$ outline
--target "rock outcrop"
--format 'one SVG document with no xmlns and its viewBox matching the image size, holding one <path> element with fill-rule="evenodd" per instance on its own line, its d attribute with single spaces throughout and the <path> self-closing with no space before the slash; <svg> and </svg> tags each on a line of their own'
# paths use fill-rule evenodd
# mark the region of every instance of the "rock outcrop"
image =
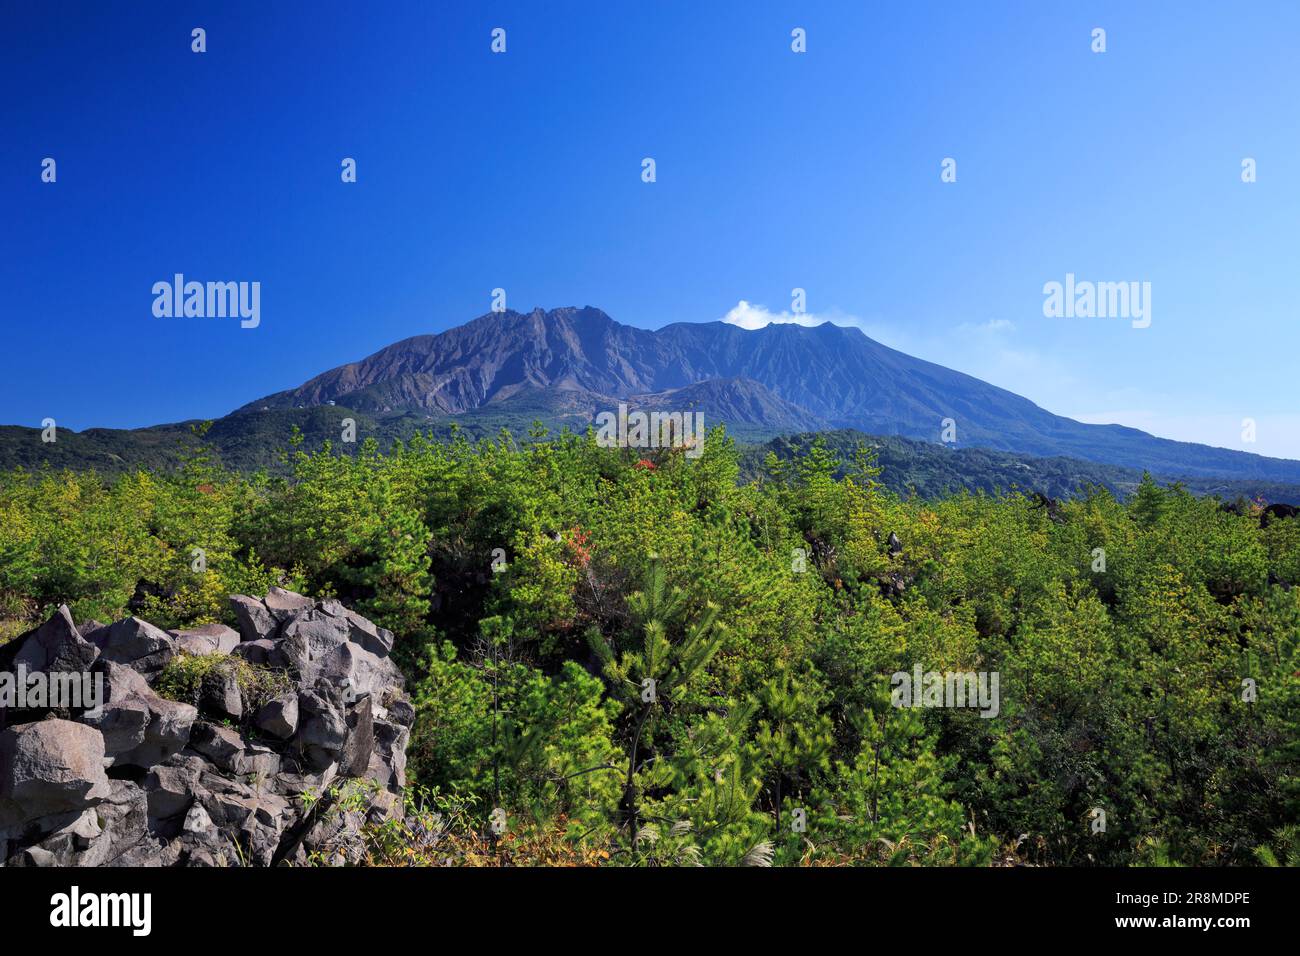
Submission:
<svg viewBox="0 0 1300 956">
<path fill-rule="evenodd" d="M 274 587 L 264 600 L 232 594 L 231 606 L 238 630 L 217 623 L 169 633 L 133 616 L 110 625 L 89 622 L 78 629 L 65 605 L 44 624 L 0 647 L 0 678 L 95 688 L 100 692 L 73 701 L 28 695 L 21 707 L 0 708 L 0 864 L 11 866 L 179 865 L 222 866 L 355 861 L 363 851 L 361 830 L 365 823 L 400 814 L 405 777 L 405 749 L 415 711 L 404 694 L 402 675 L 389 657 L 394 635 L 334 601 L 318 601 Z"/>
</svg>

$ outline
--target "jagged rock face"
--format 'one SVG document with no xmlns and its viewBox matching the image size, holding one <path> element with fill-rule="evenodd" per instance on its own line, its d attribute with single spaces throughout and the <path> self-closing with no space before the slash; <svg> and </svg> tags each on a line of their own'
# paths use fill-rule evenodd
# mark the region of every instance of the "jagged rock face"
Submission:
<svg viewBox="0 0 1300 956">
<path fill-rule="evenodd" d="M 0 648 L 0 670 L 13 672 L 18 666 L 25 666 L 29 672 L 69 672 L 84 671 L 93 663 L 99 653 L 93 645 L 82 638 L 66 606 L 61 606 L 49 621 L 34 630 L 23 635 Z"/>
<path fill-rule="evenodd" d="M 138 618 L 77 628 L 66 605 L 44 624 L 0 648 L 0 674 L 86 673 L 103 689 L 99 706 L 60 707 L 55 700 L 0 712 L 0 864 L 11 866 L 228 866 L 356 860 L 362 851 L 360 830 L 367 821 L 400 814 L 407 744 L 414 711 L 404 693 L 402 674 L 388 657 L 394 635 L 334 601 L 319 602 L 276 588 L 264 600 L 233 594 L 230 603 L 240 630 L 217 624 L 168 633 Z M 284 690 L 262 700 L 250 698 L 230 666 L 207 670 L 191 703 L 166 699 L 155 690 L 162 669 L 178 655 L 215 655 L 281 672 Z M 334 795 L 344 788 L 366 795 L 369 811 L 336 808 Z"/>
</svg>

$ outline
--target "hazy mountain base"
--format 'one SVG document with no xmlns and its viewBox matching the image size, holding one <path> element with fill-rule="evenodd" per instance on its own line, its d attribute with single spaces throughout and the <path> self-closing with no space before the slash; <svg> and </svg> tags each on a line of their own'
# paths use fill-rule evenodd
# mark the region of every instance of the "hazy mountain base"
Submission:
<svg viewBox="0 0 1300 956">
<path fill-rule="evenodd" d="M 582 434 L 591 422 L 581 409 L 558 415 L 553 400 L 521 401 L 514 412 L 490 407 L 451 417 L 411 412 L 377 417 L 338 406 L 237 412 L 211 422 L 201 440 L 194 432 L 205 424 L 194 421 L 129 430 L 91 429 L 79 432 L 59 428 L 55 442 L 43 442 L 41 429 L 0 425 L 0 470 L 52 468 L 95 472 L 108 478 L 139 468 L 159 472 L 176 469 L 184 456 L 205 445 L 225 467 L 247 475 L 263 468 L 272 474 L 288 474 L 289 466 L 284 453 L 295 428 L 302 434 L 304 450 L 317 450 L 329 441 L 337 454 L 353 454 L 366 437 L 374 437 L 383 449 L 421 434 L 443 442 L 461 434 L 471 441 L 497 437 L 503 429 L 522 442 L 540 426 L 556 433 L 565 428 Z M 748 480 L 760 475 L 769 451 L 784 459 L 808 449 L 817 434 L 825 434 L 828 446 L 848 460 L 859 441 L 873 447 L 884 470 L 880 481 L 892 491 L 931 497 L 958 491 L 1037 491 L 1053 498 L 1069 498 L 1088 486 L 1104 487 L 1123 500 L 1139 486 L 1141 471 L 1065 457 L 1040 458 L 992 449 L 948 445 L 896 436 L 868 435 L 854 430 L 790 433 L 742 423 L 726 423 L 727 431 L 741 446 L 741 478 Z M 1179 482 L 1193 494 L 1300 504 L 1300 485 L 1260 480 L 1240 480 L 1157 474 L 1161 483 Z M 356 422 L 357 443 L 340 442 L 345 418 Z M 705 417 L 710 428 L 718 419 Z"/>
<path fill-rule="evenodd" d="M 851 460 L 855 448 L 861 443 L 872 449 L 883 471 L 879 481 L 888 489 L 899 494 L 909 493 L 930 499 L 962 491 L 995 493 L 1016 491 L 1037 492 L 1058 499 L 1077 497 L 1091 487 L 1103 487 L 1124 501 L 1137 490 L 1142 480 L 1142 471 L 1065 457 L 1037 458 L 984 448 L 958 447 L 895 436 L 871 436 L 851 430 L 778 436 L 760 445 L 742 448 L 741 473 L 745 479 L 760 477 L 769 451 L 781 459 L 804 455 L 818 438 L 846 461 Z M 1300 503 L 1300 485 L 1264 481 L 1219 479 L 1191 476 L 1155 475 L 1161 484 L 1177 484 L 1196 496 L 1216 496 L 1228 502 L 1242 498 L 1269 502 Z"/>
</svg>

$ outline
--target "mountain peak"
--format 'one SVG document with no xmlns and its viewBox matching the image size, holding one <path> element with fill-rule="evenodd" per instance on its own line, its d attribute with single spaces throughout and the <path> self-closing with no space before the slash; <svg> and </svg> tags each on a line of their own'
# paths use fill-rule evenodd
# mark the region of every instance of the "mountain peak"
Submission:
<svg viewBox="0 0 1300 956">
<path fill-rule="evenodd" d="M 502 409 L 528 396 L 528 410 L 562 406 L 569 414 L 637 396 L 702 403 L 724 410 L 734 424 L 780 424 L 780 428 L 855 428 L 870 433 L 938 440 L 946 419 L 955 420 L 958 442 L 1037 456 L 1065 455 L 1164 474 L 1300 481 L 1300 463 L 1160 439 L 1134 429 L 1080 423 L 1048 412 L 1024 398 L 964 374 L 885 347 L 856 329 L 827 322 L 812 327 L 786 323 L 751 331 L 723 322 L 673 323 L 653 331 L 620 324 L 597 307 L 568 307 L 491 313 L 440 334 L 413 337 L 244 407 L 249 410 L 337 405 L 376 415 L 416 412 L 423 416 L 455 416 L 490 407 Z M 710 383 L 692 393 L 681 390 Z"/>
</svg>

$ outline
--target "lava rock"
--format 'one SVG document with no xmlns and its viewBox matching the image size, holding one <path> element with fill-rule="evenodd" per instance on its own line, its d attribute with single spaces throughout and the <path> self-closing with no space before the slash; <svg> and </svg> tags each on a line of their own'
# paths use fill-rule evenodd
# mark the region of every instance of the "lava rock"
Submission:
<svg viewBox="0 0 1300 956">
<path fill-rule="evenodd" d="M 96 672 L 104 675 L 106 698 L 98 715 L 87 714 L 83 720 L 103 733 L 107 766 L 132 765 L 146 769 L 167 759 L 187 744 L 198 711 L 191 705 L 163 698 L 153 691 L 143 676 L 125 665 L 104 660 L 96 665 Z"/>
<path fill-rule="evenodd" d="M 111 794 L 111 788 L 105 770 L 104 738 L 98 730 L 85 724 L 59 719 L 49 719 L 9 728 L 0 733 L 0 828 L 8 828 L 40 818 L 72 811 L 81 812 Z"/>
<path fill-rule="evenodd" d="M 299 716 L 298 696 L 295 692 L 278 696 L 262 706 L 254 717 L 254 724 L 263 731 L 281 740 L 287 740 L 293 737 L 297 729 Z"/>
<path fill-rule="evenodd" d="M 236 594 L 229 597 L 229 601 L 238 621 L 240 634 L 243 641 L 250 641 L 275 638 L 278 628 L 278 622 L 261 600 L 242 595 Z"/>
<path fill-rule="evenodd" d="M 144 674 L 156 674 L 176 655 L 176 643 L 167 633 L 147 622 L 134 617 L 129 617 L 94 635 L 100 651 L 100 657 L 107 661 L 125 664 Z"/>
<path fill-rule="evenodd" d="M 269 866 L 284 862 L 356 862 L 364 852 L 362 827 L 401 816 L 407 742 L 414 710 L 404 692 L 401 673 L 388 657 L 393 635 L 335 601 L 316 602 L 277 588 L 263 601 L 236 595 L 231 597 L 245 641 L 221 624 L 166 633 L 138 618 L 76 629 L 66 606 L 39 627 L 0 648 L 0 667 L 20 659 L 28 672 L 53 667 L 89 672 L 103 691 L 90 708 L 69 712 L 8 711 L 12 725 L 0 733 L 0 866 Z M 196 690 L 200 707 L 162 697 L 158 680 L 162 667 L 177 654 L 233 654 L 252 664 L 279 670 L 291 688 L 253 710 L 241 690 L 233 661 L 216 661 Z M 331 791 L 364 779 L 365 806 L 337 805 Z"/>
<path fill-rule="evenodd" d="M 214 654 L 231 654 L 241 642 L 240 633 L 225 625 L 219 624 L 207 624 L 197 628 L 168 632 L 176 640 L 179 651 L 196 656 L 202 656 Z"/>
</svg>

